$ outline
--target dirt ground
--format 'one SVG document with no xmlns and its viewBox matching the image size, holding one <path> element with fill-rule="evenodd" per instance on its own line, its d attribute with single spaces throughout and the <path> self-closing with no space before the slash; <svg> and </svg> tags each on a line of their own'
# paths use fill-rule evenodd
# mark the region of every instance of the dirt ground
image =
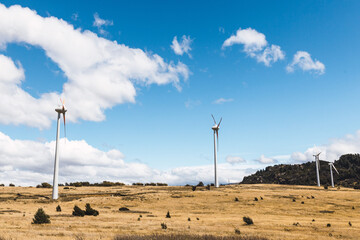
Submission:
<svg viewBox="0 0 360 240">
<path fill-rule="evenodd" d="M 235 229 L 240 230 L 240 235 L 268 237 L 270 239 L 360 239 L 360 190 L 344 188 L 326 189 L 314 187 L 258 184 L 260 185 L 240 185 L 222 186 L 218 189 L 212 188 L 208 191 L 205 187 L 197 188 L 195 192 L 189 187 L 131 186 L 103 187 L 70 187 L 70 189 L 59 188 L 60 198 L 56 201 L 50 200 L 52 189 L 43 189 L 31 187 L 0 187 L 0 238 L 7 239 L 113 239 L 115 235 L 130 234 L 146 235 L 155 233 L 160 234 L 185 233 L 190 234 L 235 235 Z M 99 216 L 91 216 L 79 217 L 72 216 L 73 207 L 77 205 L 84 210 L 86 203 L 90 203 L 93 208 L 99 211 Z M 38 208 L 43 208 L 50 217 L 51 223 L 39 225 L 31 224 L 34 215 Z M 243 221 L 244 215 L 253 219 L 254 225 L 246 225 Z M 56 205 L 61 205 L 62 212 L 56 212 Z M 119 211 L 119 207 L 127 207 L 130 211 Z M 163 222 L 167 225 L 166 231 L 160 227 Z M 168 210 L 172 218 L 165 218 Z"/>
</svg>

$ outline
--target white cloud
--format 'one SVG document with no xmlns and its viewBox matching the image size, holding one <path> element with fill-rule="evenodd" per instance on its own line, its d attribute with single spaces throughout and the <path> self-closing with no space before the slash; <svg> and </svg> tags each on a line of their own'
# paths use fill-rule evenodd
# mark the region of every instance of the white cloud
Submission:
<svg viewBox="0 0 360 240">
<path fill-rule="evenodd" d="M 303 51 L 299 51 L 294 55 L 293 60 L 285 69 L 289 72 L 293 72 L 297 67 L 303 70 L 304 71 L 312 71 L 319 74 L 320 75 L 325 73 L 325 65 L 319 61 L 315 59 L 315 62 L 311 57 L 311 55 L 307 52 Z"/>
<path fill-rule="evenodd" d="M 321 146 L 308 148 L 305 152 L 294 152 L 291 156 L 292 161 L 301 162 L 313 161 L 314 159 L 313 155 L 321 152 L 320 156 L 320 160 L 324 160 L 332 162 L 339 159 L 340 156 L 344 154 L 360 153 L 360 131 L 358 131 L 354 134 L 349 134 L 341 138 L 332 139 L 326 144 Z"/>
<path fill-rule="evenodd" d="M 231 102 L 235 100 L 231 98 L 227 99 L 223 98 L 220 98 L 216 100 L 212 103 L 215 104 L 222 104 L 227 102 Z"/>
<path fill-rule="evenodd" d="M 95 13 L 94 15 L 94 19 L 93 26 L 97 27 L 98 29 L 100 34 L 107 34 L 107 32 L 102 28 L 105 26 L 113 25 L 113 21 L 102 19 L 99 17 L 98 13 Z"/>
<path fill-rule="evenodd" d="M 199 100 L 194 100 L 188 99 L 185 103 L 185 107 L 188 109 L 193 109 L 193 108 L 198 106 L 201 105 L 201 101 Z"/>
<path fill-rule="evenodd" d="M 230 156 L 230 155 L 226 157 L 226 162 L 231 163 L 229 164 L 234 164 L 246 162 L 245 159 L 242 158 L 238 156 Z"/>
<path fill-rule="evenodd" d="M 255 160 L 263 164 L 270 164 L 275 163 L 278 161 L 272 158 L 266 157 L 263 155 L 261 155 L 259 159 L 257 159 Z"/>
<path fill-rule="evenodd" d="M 250 28 L 244 29 L 239 28 L 235 35 L 230 36 L 229 38 L 225 40 L 222 46 L 222 49 L 231 46 L 235 44 L 240 44 L 244 45 L 244 51 L 251 57 L 255 58 L 259 62 L 263 62 L 267 66 L 271 66 L 271 63 L 274 63 L 285 58 L 285 53 L 281 50 L 280 46 L 275 45 L 271 45 L 271 47 L 268 47 L 268 42 L 267 42 L 264 34 L 258 32 L 254 29 Z"/>
<path fill-rule="evenodd" d="M 136 162 L 127 162 L 124 160 L 125 156 L 118 150 L 114 149 L 107 151 L 102 151 L 90 145 L 83 140 L 73 141 L 67 140 L 65 145 L 64 139 L 60 139 L 59 183 L 80 181 L 101 182 L 105 180 L 114 181 L 119 181 L 128 184 L 135 182 L 165 182 L 172 185 L 194 184 L 200 181 L 207 182 L 213 182 L 213 165 L 198 166 L 192 167 L 180 167 L 162 171 L 152 168 L 145 164 Z M 8 136 L 0 132 L 0 183 L 8 184 L 12 183 L 23 186 L 36 185 L 42 182 L 47 182 L 52 183 L 55 142 L 53 141 L 44 143 L 33 141 L 12 139 Z M 245 175 L 255 172 L 259 167 L 256 165 L 243 164 L 240 166 L 236 166 L 226 163 L 218 164 L 219 179 L 221 183 L 226 183 L 230 180 L 233 182 L 240 182 Z"/>
<path fill-rule="evenodd" d="M 183 35 L 182 37 L 182 41 L 179 43 L 177 39 L 177 36 L 174 37 L 172 43 L 171 48 L 173 49 L 174 53 L 178 55 L 183 55 L 185 52 L 191 59 L 190 50 L 191 52 L 191 48 L 190 46 L 193 41 L 194 40 L 189 37 L 191 36 L 187 36 Z"/>
<path fill-rule="evenodd" d="M 0 61 L 10 66 L 10 70 L 0 67 L 0 123 L 7 124 L 23 124 L 40 128 L 45 128 L 49 127 L 54 114 L 54 107 L 59 101 L 60 96 L 66 99 L 68 110 L 68 121 L 84 120 L 93 121 L 101 121 L 105 119 L 104 111 L 118 104 L 129 102 L 135 102 L 136 92 L 134 84 L 145 85 L 155 84 L 162 85 L 171 83 L 180 90 L 180 84 L 181 78 L 187 80 L 189 73 L 187 66 L 180 62 L 176 64 L 172 62 L 167 63 L 158 54 L 150 54 L 140 49 L 131 48 L 122 44 L 102 38 L 87 30 L 76 29 L 64 20 L 53 17 L 41 17 L 35 11 L 16 5 L 8 8 L 0 3 L 0 48 L 5 50 L 7 43 L 24 43 L 42 48 L 50 59 L 55 62 L 64 73 L 67 79 L 63 86 L 62 93 L 52 92 L 43 94 L 38 98 L 33 97 L 21 88 L 21 84 L 24 80 L 24 71 L 20 64 L 15 65 L 8 57 L 1 56 Z"/>
</svg>

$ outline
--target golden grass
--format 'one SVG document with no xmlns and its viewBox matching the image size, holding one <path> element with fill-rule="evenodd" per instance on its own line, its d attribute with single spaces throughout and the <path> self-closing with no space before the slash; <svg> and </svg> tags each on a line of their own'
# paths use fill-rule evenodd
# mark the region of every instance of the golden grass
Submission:
<svg viewBox="0 0 360 240">
<path fill-rule="evenodd" d="M 360 239 L 360 191 L 346 188 L 325 190 L 321 188 L 314 187 L 258 184 L 260 185 L 241 185 L 223 186 L 218 189 L 212 188 L 210 191 L 199 187 L 193 192 L 190 187 L 156 187 L 148 186 L 84 187 L 65 189 L 59 187 L 60 199 L 56 201 L 49 200 L 52 189 L 43 189 L 24 187 L 0 187 L 0 237 L 15 239 L 111 239 L 118 235 L 185 234 L 225 236 L 235 236 L 235 229 L 240 230 L 242 236 L 257 236 L 275 239 Z M 93 208 L 99 211 L 99 216 L 74 217 L 71 213 L 75 204 L 85 210 L 85 203 L 90 203 Z M 41 206 L 50 217 L 51 224 L 37 225 L 31 224 L 34 214 Z M 244 225 L 243 216 L 249 216 L 254 221 L 254 225 Z M 126 207 L 131 210 L 127 212 L 119 211 L 119 207 Z M 161 229 L 161 223 L 167 223 L 167 230 Z M 61 205 L 62 212 L 56 212 L 56 205 Z M 164 218 L 169 210 L 171 218 Z M 236 196 L 240 201 L 234 201 Z M 259 201 L 253 201 L 256 196 Z M 349 220 L 353 226 L 348 226 Z M 326 227 L 329 222 L 332 227 Z"/>
</svg>

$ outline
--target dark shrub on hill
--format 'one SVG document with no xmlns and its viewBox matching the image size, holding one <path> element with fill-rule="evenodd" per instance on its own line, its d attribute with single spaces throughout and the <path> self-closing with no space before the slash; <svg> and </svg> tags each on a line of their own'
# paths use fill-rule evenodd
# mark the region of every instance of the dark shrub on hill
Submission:
<svg viewBox="0 0 360 240">
<path fill-rule="evenodd" d="M 11 183 L 10 182 L 9 187 L 15 187 L 15 185 Z"/>
<path fill-rule="evenodd" d="M 75 216 L 77 216 L 84 217 L 85 213 L 85 211 L 81 209 L 76 205 L 75 204 L 74 209 L 72 215 Z"/>
<path fill-rule="evenodd" d="M 126 207 L 123 207 L 119 208 L 119 211 L 128 211 L 130 210 Z"/>
<path fill-rule="evenodd" d="M 58 212 L 61 212 L 61 208 L 59 204 L 56 208 L 57 213 Z"/>
<path fill-rule="evenodd" d="M 99 214 L 100 213 L 96 210 L 92 208 L 91 207 L 89 203 L 86 203 L 85 208 L 86 208 L 85 212 L 85 216 L 86 215 L 98 216 Z"/>
<path fill-rule="evenodd" d="M 50 223 L 50 216 L 46 214 L 42 208 L 39 208 L 35 214 L 33 220 L 32 224 L 43 224 Z"/>
<path fill-rule="evenodd" d="M 156 183 L 145 183 L 145 186 L 156 186 Z"/>
<path fill-rule="evenodd" d="M 166 218 L 171 218 L 169 211 L 168 211 L 166 215 Z"/>
<path fill-rule="evenodd" d="M 160 186 L 168 186 L 168 184 L 166 183 L 158 183 L 155 185 Z"/>
<path fill-rule="evenodd" d="M 131 185 L 136 186 L 143 186 L 145 184 L 141 183 L 134 183 Z"/>
<path fill-rule="evenodd" d="M 192 191 L 195 191 L 196 190 L 196 186 L 192 186 Z"/>
<path fill-rule="evenodd" d="M 196 185 L 199 187 L 203 187 L 204 185 L 205 184 L 201 181 Z"/>
<path fill-rule="evenodd" d="M 0 184 L 1 188 L 2 187 L 6 186 L 4 184 Z"/>
<path fill-rule="evenodd" d="M 53 188 L 51 187 L 53 186 L 48 183 L 44 182 L 42 183 L 40 184 L 42 185 L 37 185 L 36 188 Z"/>
</svg>

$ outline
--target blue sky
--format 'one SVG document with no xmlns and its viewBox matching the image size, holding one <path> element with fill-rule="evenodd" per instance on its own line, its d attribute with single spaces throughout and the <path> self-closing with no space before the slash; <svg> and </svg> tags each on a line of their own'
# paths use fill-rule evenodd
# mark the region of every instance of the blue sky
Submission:
<svg viewBox="0 0 360 240">
<path fill-rule="evenodd" d="M 5 43 L 0 53 L 10 59 L 19 68 L 24 70 L 24 77 L 19 87 L 36 99 L 49 92 L 64 96 L 68 107 L 67 137 L 70 142 L 83 140 L 102 154 L 115 149 L 123 154 L 119 159 L 131 169 L 136 169 L 137 163 L 153 172 L 141 180 L 146 181 L 159 180 L 153 175 L 160 174 L 163 180 L 177 185 L 194 179 L 174 177 L 174 169 L 181 169 L 189 175 L 190 169 L 202 169 L 204 174 L 195 179 L 212 179 L 213 170 L 207 171 L 213 163 L 212 121 L 211 114 L 218 118 L 223 117 L 220 133 L 219 164 L 223 164 L 223 179 L 240 180 L 245 175 L 273 163 L 295 163 L 311 160 L 314 143 L 325 153 L 329 161 L 334 161 L 340 154 L 359 151 L 357 140 L 360 118 L 355 104 L 360 101 L 359 66 L 358 62 L 360 33 L 358 26 L 360 2 L 356 1 L 227 1 L 223 2 L 211 1 L 108 1 L 100 3 L 93 1 L 65 1 L 61 3 L 45 1 L 5 1 L 3 11 L 16 14 L 16 21 L 26 26 L 18 27 L 14 39 L 9 31 L 14 25 L 4 17 L 0 32 L 0 43 Z M 128 78 L 118 80 L 131 83 L 136 91 L 133 95 L 124 90 L 119 90 L 119 94 L 134 97 L 133 101 L 116 99 L 102 81 L 101 77 L 93 78 L 99 89 L 86 89 L 85 97 L 89 90 L 97 93 L 100 101 L 109 101 L 101 107 L 104 117 L 87 115 L 93 108 L 79 110 L 81 103 L 74 100 L 87 83 L 78 89 L 80 70 L 73 64 L 67 63 L 81 50 L 85 60 L 92 55 L 91 49 L 84 45 L 84 51 L 78 47 L 66 54 L 58 50 L 65 46 L 71 48 L 74 43 L 69 34 L 68 39 L 54 28 L 60 24 L 70 26 L 83 35 L 89 31 L 95 34 L 94 41 L 110 40 L 114 45 L 139 50 L 147 56 L 159 55 L 167 66 L 165 72 L 157 70 L 151 75 L 140 69 L 141 61 L 133 63 L 136 67 L 118 64 Z M 55 139 L 56 112 L 51 116 L 48 109 L 39 110 L 46 121 L 29 126 L 27 118 L 19 122 L 4 107 L 0 114 L 0 132 L 12 140 L 28 141 L 46 145 Z M 21 164 L 12 164 L 13 160 L 26 163 L 26 158 L 12 157 L 6 150 L 0 151 L 5 168 L 2 181 L 6 181 L 16 170 L 25 171 L 28 178 L 14 180 L 21 184 L 30 180 L 32 171 L 39 174 L 44 181 L 50 181 L 53 161 L 51 153 L 41 161 L 44 167 L 50 165 L 48 170 L 35 168 L 29 170 Z M 34 16 L 54 21 L 43 28 L 27 18 L 25 6 L 36 12 Z M 278 59 L 273 59 L 267 64 L 257 58 L 273 46 L 278 48 Z M 188 49 L 180 56 L 172 47 L 175 36 L 180 46 L 184 35 L 189 40 Z M 94 170 L 94 178 L 78 177 L 82 179 L 98 180 L 103 178 L 123 180 L 121 174 L 99 174 Z M 60 104 L 55 95 L 38 104 L 39 108 Z M 114 54 L 109 60 L 96 63 L 105 65 L 117 58 L 133 61 L 130 55 Z M 96 169 L 97 165 L 75 158 L 76 165 Z M 294 63 L 294 55 L 306 52 L 309 57 Z M 73 168 L 70 155 L 60 174 L 64 173 L 66 166 Z M 18 12 L 7 11 L 14 4 L 21 4 Z M 71 82 L 72 92 L 65 90 L 63 85 Z M 170 66 L 185 66 L 171 73 Z M 226 39 L 240 37 L 226 46 Z M 251 30 L 255 39 L 246 38 Z M 65 176 L 62 181 L 78 180 Z M 49 36 L 53 28 L 58 37 Z M 136 181 L 136 175 L 124 181 Z M 82 103 L 93 101 L 96 107 L 96 101 L 90 98 Z M 131 68 L 132 74 L 127 75 L 127 67 Z M 107 68 L 110 81 L 113 73 Z M 218 99 L 224 99 L 224 103 L 216 104 Z M 19 108 L 25 116 L 27 109 Z M 96 25 L 95 18 L 101 21 Z M 165 77 L 167 82 L 160 83 Z"/>
</svg>

